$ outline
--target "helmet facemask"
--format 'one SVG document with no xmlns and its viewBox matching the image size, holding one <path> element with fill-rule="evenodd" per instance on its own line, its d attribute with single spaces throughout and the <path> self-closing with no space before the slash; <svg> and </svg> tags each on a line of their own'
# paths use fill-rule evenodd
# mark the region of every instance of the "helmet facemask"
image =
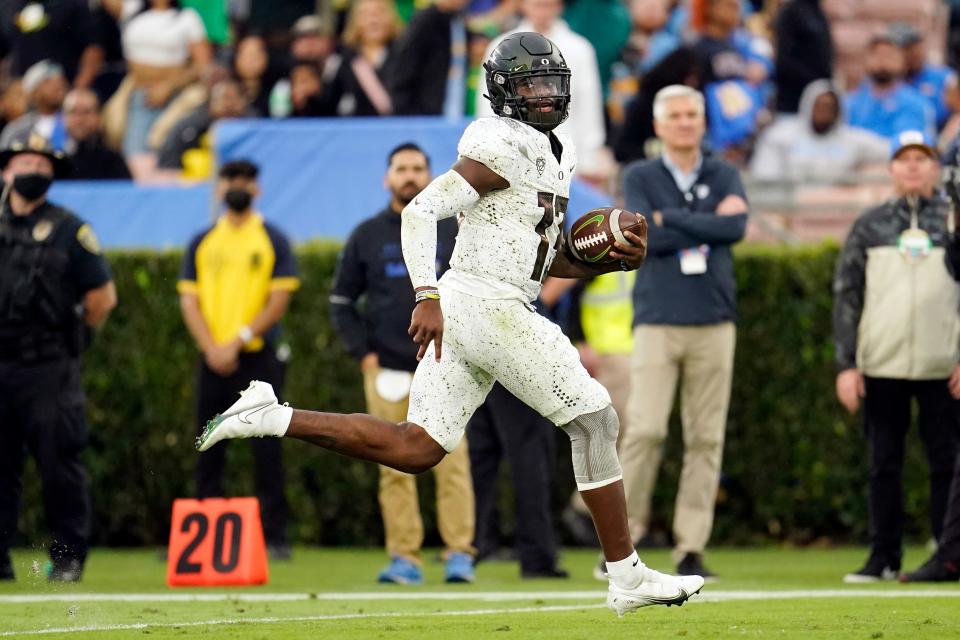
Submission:
<svg viewBox="0 0 960 640">
<path fill-rule="evenodd" d="M 524 122 L 543 132 L 548 132 L 567 119 L 570 100 L 570 70 L 565 68 L 544 68 L 536 70 L 510 73 L 496 70 L 488 70 L 488 88 L 495 113 Z"/>
</svg>

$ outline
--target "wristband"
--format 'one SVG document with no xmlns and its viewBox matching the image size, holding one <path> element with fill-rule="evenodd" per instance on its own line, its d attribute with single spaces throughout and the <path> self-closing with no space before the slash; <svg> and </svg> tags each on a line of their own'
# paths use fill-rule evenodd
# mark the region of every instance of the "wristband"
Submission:
<svg viewBox="0 0 960 640">
<path fill-rule="evenodd" d="M 244 345 L 250 343 L 255 337 L 250 327 L 248 326 L 242 326 L 238 332 L 238 336 L 241 340 Z"/>
<path fill-rule="evenodd" d="M 440 300 L 440 295 L 438 289 L 423 289 L 415 292 L 415 299 L 416 305 L 426 300 Z"/>
</svg>

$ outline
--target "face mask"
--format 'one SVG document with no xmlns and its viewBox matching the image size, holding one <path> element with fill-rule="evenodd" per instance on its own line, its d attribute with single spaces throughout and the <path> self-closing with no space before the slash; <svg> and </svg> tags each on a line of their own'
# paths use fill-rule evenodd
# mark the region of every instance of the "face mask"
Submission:
<svg viewBox="0 0 960 640">
<path fill-rule="evenodd" d="M 252 201 L 252 196 L 248 191 L 241 189 L 230 189 L 225 194 L 224 201 L 228 208 L 236 212 L 241 212 L 245 211 L 249 208 Z"/>
<path fill-rule="evenodd" d="M 38 173 L 29 173 L 14 176 L 12 189 L 29 201 L 37 200 L 43 196 L 48 190 L 52 182 L 52 177 L 50 176 Z"/>
</svg>

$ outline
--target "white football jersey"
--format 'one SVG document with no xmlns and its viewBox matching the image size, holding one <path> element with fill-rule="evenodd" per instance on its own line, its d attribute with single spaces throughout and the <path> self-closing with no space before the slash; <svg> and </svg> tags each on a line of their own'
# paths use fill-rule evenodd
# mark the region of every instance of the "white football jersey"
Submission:
<svg viewBox="0 0 960 640">
<path fill-rule="evenodd" d="M 463 212 L 450 268 L 442 279 L 443 284 L 470 295 L 494 299 L 516 298 L 529 302 L 536 299 L 558 248 L 566 214 L 571 180 L 576 164 L 575 152 L 569 137 L 557 135 L 562 147 L 561 160 L 557 161 L 547 136 L 530 126 L 509 118 L 495 116 L 478 119 L 469 125 L 458 144 L 458 154 L 483 164 L 509 182 L 509 188 L 488 193 L 469 210 Z"/>
</svg>

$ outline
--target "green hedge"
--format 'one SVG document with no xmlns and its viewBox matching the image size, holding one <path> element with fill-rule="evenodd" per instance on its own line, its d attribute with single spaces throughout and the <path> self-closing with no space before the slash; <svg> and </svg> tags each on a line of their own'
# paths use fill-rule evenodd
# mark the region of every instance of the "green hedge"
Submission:
<svg viewBox="0 0 960 640">
<path fill-rule="evenodd" d="M 807 542 L 823 537 L 838 540 L 865 540 L 867 527 L 865 446 L 859 420 L 845 416 L 834 398 L 830 314 L 830 280 L 837 249 L 834 245 L 798 248 L 744 246 L 737 253 L 740 311 L 735 377 L 714 542 L 740 543 L 771 539 Z M 196 354 L 180 318 L 175 286 L 180 256 L 176 253 L 111 253 L 121 303 L 87 355 L 85 375 L 92 442 L 85 456 L 92 483 L 95 541 L 100 544 L 157 544 L 167 539 L 170 505 L 174 497 L 191 495 L 194 454 L 193 382 Z M 292 539 L 313 544 L 377 544 L 383 540 L 376 494 L 377 468 L 296 442 L 284 443 Z M 285 335 L 292 349 L 285 396 L 293 405 L 339 412 L 363 411 L 359 369 L 343 352 L 328 322 L 327 295 L 334 266 L 336 246 L 328 243 L 303 246 L 298 252 L 304 282 L 285 322 Z M 905 476 L 911 536 L 925 535 L 926 467 L 915 437 L 911 439 Z M 679 424 L 673 424 L 656 497 L 656 524 L 668 530 L 680 459 Z M 42 512 L 36 472 L 29 469 L 20 530 L 31 544 L 42 540 Z M 231 450 L 227 486 L 234 495 L 253 494 L 252 462 L 249 448 L 237 443 Z M 553 506 L 558 514 L 573 487 L 566 438 L 558 430 L 557 469 Z M 421 478 L 423 513 L 429 531 L 435 520 L 430 480 Z M 502 520 L 508 530 L 513 520 L 508 509 Z M 509 489 L 502 502 L 509 505 Z"/>
</svg>

